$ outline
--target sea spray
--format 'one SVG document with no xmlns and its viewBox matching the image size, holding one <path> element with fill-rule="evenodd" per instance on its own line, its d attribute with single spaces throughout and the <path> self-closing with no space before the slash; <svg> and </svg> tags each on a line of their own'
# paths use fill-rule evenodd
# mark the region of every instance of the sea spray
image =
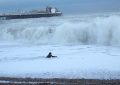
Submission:
<svg viewBox="0 0 120 85">
<path fill-rule="evenodd" d="M 120 34 L 120 16 L 113 14 L 115 15 L 105 16 L 94 16 L 96 17 L 90 16 L 83 17 L 79 16 L 73 17 L 74 16 L 65 17 L 47 18 L 33 19 L 15 20 L 9 21 L 9 20 L 5 23 L 0 25 L 0 41 L 11 41 L 22 40 L 22 42 L 25 41 L 36 43 L 40 43 L 42 42 L 47 43 L 51 42 L 52 43 L 70 43 L 75 44 L 73 43 L 82 44 L 91 44 L 110 45 L 120 45 L 120 38 L 119 40 Z"/>
</svg>

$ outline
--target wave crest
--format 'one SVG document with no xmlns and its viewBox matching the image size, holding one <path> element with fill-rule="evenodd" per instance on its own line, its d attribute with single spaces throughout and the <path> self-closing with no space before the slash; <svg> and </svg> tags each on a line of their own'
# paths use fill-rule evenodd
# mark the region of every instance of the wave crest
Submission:
<svg viewBox="0 0 120 85">
<path fill-rule="evenodd" d="M 0 29 L 0 40 L 9 40 L 13 41 L 18 40 L 22 40 L 36 42 L 41 42 L 50 43 L 48 42 L 55 43 L 72 43 L 89 44 L 93 44 L 112 45 L 120 45 L 120 22 L 120 16 L 118 15 L 110 15 L 112 16 L 104 17 L 105 16 L 101 17 L 86 17 L 82 18 L 77 16 L 77 17 L 55 18 L 45 19 L 37 19 L 35 22 L 35 19 L 31 20 L 21 20 L 16 22 L 14 21 L 8 22 L 4 24 L 1 24 Z"/>
</svg>

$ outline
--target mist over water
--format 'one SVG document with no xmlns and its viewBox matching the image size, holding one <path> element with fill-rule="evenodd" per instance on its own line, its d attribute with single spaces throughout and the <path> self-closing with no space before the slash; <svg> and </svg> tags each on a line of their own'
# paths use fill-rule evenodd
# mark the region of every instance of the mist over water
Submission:
<svg viewBox="0 0 120 85">
<path fill-rule="evenodd" d="M 29 19 L 13 20 L 1 21 L 0 24 L 0 41 L 7 41 L 14 42 L 19 41 L 25 43 L 23 42 L 38 44 L 44 43 L 49 44 L 53 44 L 57 43 L 62 44 L 90 44 L 95 45 L 93 44 L 106 45 L 120 45 L 120 15 L 118 14 L 106 14 L 94 15 L 90 14 L 92 15 L 73 15 L 58 17 L 47 18 Z"/>
</svg>

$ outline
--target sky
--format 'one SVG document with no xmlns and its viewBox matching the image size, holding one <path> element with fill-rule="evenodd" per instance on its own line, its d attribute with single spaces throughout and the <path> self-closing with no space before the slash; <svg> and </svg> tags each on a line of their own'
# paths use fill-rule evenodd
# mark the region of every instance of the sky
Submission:
<svg viewBox="0 0 120 85">
<path fill-rule="evenodd" d="M 103 12 L 114 11 L 112 12 L 116 11 L 120 11 L 120 0 L 0 0 L 0 12 L 9 12 L 19 10 L 17 9 L 24 10 L 38 9 L 42 9 L 46 7 L 47 6 L 51 6 L 59 8 L 59 10 L 60 10 L 65 13 L 80 13 L 95 12 Z"/>
</svg>

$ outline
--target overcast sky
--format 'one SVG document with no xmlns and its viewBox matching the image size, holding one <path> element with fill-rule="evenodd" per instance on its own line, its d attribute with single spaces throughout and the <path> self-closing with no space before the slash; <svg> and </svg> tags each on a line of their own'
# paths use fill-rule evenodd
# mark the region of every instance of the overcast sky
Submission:
<svg viewBox="0 0 120 85">
<path fill-rule="evenodd" d="M 38 9 L 45 8 L 47 6 L 53 6 L 58 8 L 64 12 L 67 13 L 75 13 L 90 12 L 96 12 L 111 11 L 120 11 L 120 0 L 0 0 L 0 12 L 10 11 L 14 11 L 18 9 L 23 10 Z"/>
</svg>

